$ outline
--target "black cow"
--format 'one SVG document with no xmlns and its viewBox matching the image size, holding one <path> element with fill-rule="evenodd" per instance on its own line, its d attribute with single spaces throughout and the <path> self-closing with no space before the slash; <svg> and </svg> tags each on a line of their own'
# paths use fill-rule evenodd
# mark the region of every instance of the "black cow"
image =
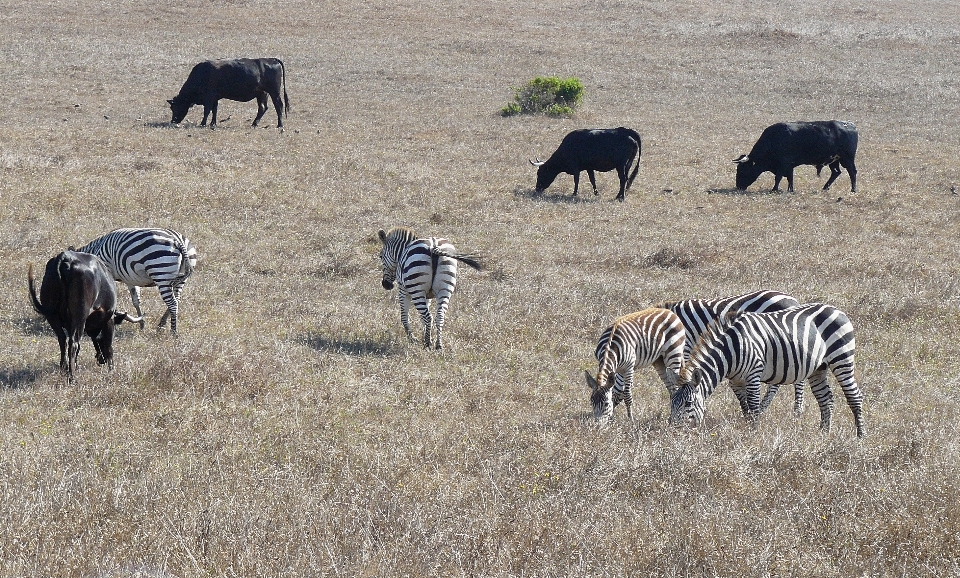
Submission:
<svg viewBox="0 0 960 578">
<path fill-rule="evenodd" d="M 782 177 L 786 176 L 788 183 L 788 191 L 793 192 L 793 169 L 800 165 L 811 165 L 816 166 L 818 177 L 823 166 L 829 166 L 832 174 L 822 189 L 826 191 L 841 173 L 840 165 L 847 169 L 851 182 L 851 191 L 856 192 L 856 173 L 855 158 L 858 142 L 858 133 L 853 123 L 833 120 L 827 121 L 777 123 L 765 129 L 749 154 L 741 156 L 733 161 L 738 164 L 736 178 L 736 189 L 745 190 L 765 171 L 773 172 L 775 179 L 773 190 L 777 192 Z"/>
<path fill-rule="evenodd" d="M 112 274 L 100 258 L 93 255 L 67 250 L 48 261 L 38 297 L 35 288 L 32 262 L 28 270 L 28 283 L 32 304 L 35 310 L 46 318 L 58 337 L 61 353 L 60 366 L 72 380 L 76 369 L 81 338 L 84 332 L 92 338 L 98 364 L 107 363 L 112 368 L 113 349 L 112 344 L 115 326 L 125 320 L 136 323 L 142 322 L 142 318 L 131 317 L 127 313 L 115 311 L 117 299 L 116 287 Z"/>
<path fill-rule="evenodd" d="M 622 127 L 610 129 L 583 129 L 573 131 L 566 135 L 558 148 L 547 161 L 529 161 L 538 168 L 536 190 L 541 193 L 553 182 L 558 174 L 562 172 L 573 175 L 575 187 L 573 195 L 577 195 L 580 173 L 586 170 L 595 195 L 598 194 L 594 171 L 605 172 L 616 169 L 620 180 L 620 187 L 617 200 L 624 201 L 625 192 L 631 185 L 637 174 L 639 167 L 641 147 L 641 137 L 636 131 Z M 632 174 L 628 174 L 635 158 L 637 162 Z"/>
<path fill-rule="evenodd" d="M 267 95 L 272 99 L 278 115 L 278 128 L 283 128 L 282 120 L 290 106 L 285 87 L 285 71 L 283 63 L 279 59 L 267 58 L 263 59 L 227 59 L 201 62 L 194 67 L 177 96 L 168 101 L 172 111 L 172 123 L 177 124 L 183 120 L 192 105 L 204 105 L 204 114 L 201 126 L 205 126 L 209 112 L 213 113 L 211 127 L 217 124 L 218 100 L 223 98 L 243 102 L 256 98 L 258 103 L 258 113 L 251 126 L 256 126 L 267 110 Z M 282 89 L 283 100 L 279 97 Z"/>
</svg>

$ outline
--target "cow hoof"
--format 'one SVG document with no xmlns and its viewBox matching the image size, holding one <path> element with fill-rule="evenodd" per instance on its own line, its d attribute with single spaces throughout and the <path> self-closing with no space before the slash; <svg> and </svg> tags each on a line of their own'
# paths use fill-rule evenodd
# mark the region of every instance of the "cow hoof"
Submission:
<svg viewBox="0 0 960 578">
<path fill-rule="evenodd" d="M 616 200 L 620 202 L 624 202 L 625 201 L 625 197 L 623 196 L 618 196 L 617 195 Z"/>
</svg>

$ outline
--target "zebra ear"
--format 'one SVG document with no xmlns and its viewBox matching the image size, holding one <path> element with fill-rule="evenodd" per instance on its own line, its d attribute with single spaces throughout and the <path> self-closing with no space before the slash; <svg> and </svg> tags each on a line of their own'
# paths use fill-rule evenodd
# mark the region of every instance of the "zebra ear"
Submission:
<svg viewBox="0 0 960 578">
<path fill-rule="evenodd" d="M 378 231 L 378 236 L 381 241 L 385 244 L 386 242 L 386 235 L 385 231 L 381 229 L 381 230 Z"/>
<path fill-rule="evenodd" d="M 596 390 L 598 387 L 598 383 L 594 377 L 587 371 L 585 369 L 584 374 L 585 378 L 587 387 L 592 390 Z"/>
</svg>

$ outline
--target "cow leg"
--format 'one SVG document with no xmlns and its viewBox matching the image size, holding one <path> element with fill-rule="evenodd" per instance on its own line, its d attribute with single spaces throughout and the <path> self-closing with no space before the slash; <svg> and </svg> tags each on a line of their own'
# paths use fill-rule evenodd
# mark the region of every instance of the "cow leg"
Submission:
<svg viewBox="0 0 960 578">
<path fill-rule="evenodd" d="M 573 175 L 575 187 L 574 189 L 573 196 L 577 196 L 578 192 L 579 182 L 580 177 L 580 173 L 579 171 L 573 174 Z"/>
<path fill-rule="evenodd" d="M 67 352 L 67 345 L 68 341 L 66 333 L 62 327 L 52 326 L 57 336 L 60 348 L 60 368 L 62 372 L 67 372 L 69 367 L 68 365 Z"/>
<path fill-rule="evenodd" d="M 212 115 L 211 128 L 213 128 L 217 123 L 218 101 L 214 101 L 211 107 Z"/>
<path fill-rule="evenodd" d="M 204 113 L 202 121 L 200 126 L 206 126 L 207 124 L 208 117 L 210 113 L 213 109 L 213 107 L 207 104 L 204 104 Z M 216 116 L 214 112 L 214 125 Z"/>
<path fill-rule="evenodd" d="M 253 122 L 252 126 L 256 127 L 268 108 L 267 103 L 267 95 L 263 93 L 259 93 L 257 97 L 258 112 Z"/>
<path fill-rule="evenodd" d="M 68 336 L 68 345 L 69 349 L 68 356 L 68 372 L 70 381 L 73 381 L 74 376 L 78 366 L 78 358 L 81 340 L 84 333 L 84 327 L 85 323 L 81 322 Z"/>
<path fill-rule="evenodd" d="M 772 191 L 779 191 L 779 186 L 783 175 L 782 175 L 778 173 L 774 173 L 775 177 L 775 182 Z"/>
<path fill-rule="evenodd" d="M 282 129 L 283 125 L 282 119 L 283 115 L 284 107 L 282 100 L 281 100 L 279 91 L 275 91 L 270 94 L 272 100 L 276 110 L 278 118 L 278 123 L 277 127 Z"/>
<path fill-rule="evenodd" d="M 851 183 L 851 192 L 856 192 L 856 180 L 857 170 L 853 159 L 848 160 L 850 161 L 841 160 L 837 162 L 842 165 L 847 171 L 850 177 Z M 840 172 L 838 167 L 837 172 L 838 177 Z"/>
<path fill-rule="evenodd" d="M 130 286 L 129 290 L 131 297 L 132 302 L 137 312 L 137 317 L 141 318 L 141 321 L 139 323 L 141 331 L 145 328 L 145 322 L 142 318 L 143 318 L 143 314 L 141 309 L 140 300 L 140 288 L 137 286 Z"/>
<path fill-rule="evenodd" d="M 794 168 L 792 167 L 787 170 L 786 176 L 788 183 L 788 187 L 787 192 L 794 192 Z"/>
<path fill-rule="evenodd" d="M 625 198 L 626 183 L 628 176 L 628 172 L 629 168 L 621 167 L 617 169 L 620 185 L 620 189 L 619 193 L 616 198 L 616 200 L 623 202 Z"/>
<path fill-rule="evenodd" d="M 831 174 L 828 180 L 825 184 L 823 188 L 824 191 L 828 190 L 829 188 L 838 177 L 841 173 L 839 161 L 835 161 L 830 164 Z"/>
<path fill-rule="evenodd" d="M 591 169 L 587 169 L 587 174 L 594 192 L 595 196 L 599 194 L 596 184 L 595 179 L 595 172 Z"/>
</svg>

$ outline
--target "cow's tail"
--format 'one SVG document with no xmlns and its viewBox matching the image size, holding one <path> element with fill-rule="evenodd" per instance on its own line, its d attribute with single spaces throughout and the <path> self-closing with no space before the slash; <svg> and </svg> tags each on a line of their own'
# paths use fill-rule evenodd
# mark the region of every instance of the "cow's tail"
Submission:
<svg viewBox="0 0 960 578">
<path fill-rule="evenodd" d="M 640 134 L 633 130 L 628 128 L 621 127 L 621 130 L 636 142 L 637 146 L 637 161 L 632 173 L 628 179 L 625 186 L 625 190 L 629 189 L 638 173 L 640 162 L 642 143 Z"/>
<path fill-rule="evenodd" d="M 287 117 L 290 106 L 289 98 L 288 98 L 286 90 L 285 72 L 285 68 L 282 60 L 277 59 L 281 67 L 282 80 L 282 84 L 284 103 L 284 117 Z"/>
<path fill-rule="evenodd" d="M 33 270 L 33 263 L 31 262 L 28 268 L 28 284 L 31 301 L 33 308 L 40 314 L 45 316 L 45 317 L 50 315 L 50 311 L 41 304 L 36 292 Z"/>
</svg>

